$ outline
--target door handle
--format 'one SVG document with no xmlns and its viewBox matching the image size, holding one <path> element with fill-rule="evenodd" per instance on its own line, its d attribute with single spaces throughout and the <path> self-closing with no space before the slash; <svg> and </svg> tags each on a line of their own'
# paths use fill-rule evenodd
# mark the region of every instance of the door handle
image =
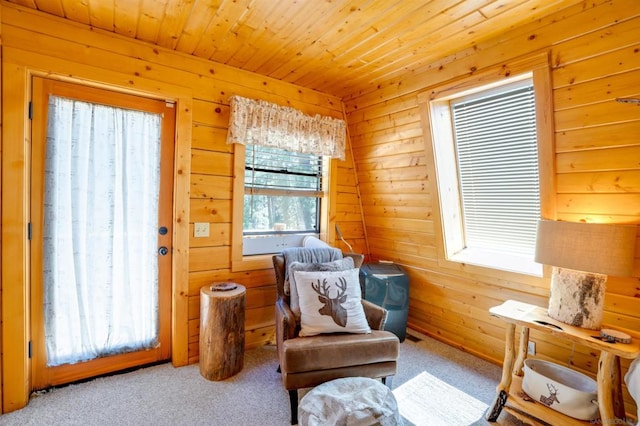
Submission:
<svg viewBox="0 0 640 426">
<path fill-rule="evenodd" d="M 163 246 L 161 246 L 158 250 L 158 254 L 162 256 L 163 256 L 167 255 L 169 251 L 167 247 Z"/>
</svg>

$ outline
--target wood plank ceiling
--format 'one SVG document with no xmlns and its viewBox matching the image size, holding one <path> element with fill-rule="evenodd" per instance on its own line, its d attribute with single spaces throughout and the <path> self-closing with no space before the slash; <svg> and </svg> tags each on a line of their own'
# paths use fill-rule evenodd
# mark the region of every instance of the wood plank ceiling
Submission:
<svg viewBox="0 0 640 426">
<path fill-rule="evenodd" d="M 470 51 L 479 43 L 506 31 L 583 0 L 219 0 L 8 0 L 15 3 L 100 29 L 257 73 L 344 98 L 373 90 L 377 84 L 419 71 L 456 53 Z"/>
</svg>

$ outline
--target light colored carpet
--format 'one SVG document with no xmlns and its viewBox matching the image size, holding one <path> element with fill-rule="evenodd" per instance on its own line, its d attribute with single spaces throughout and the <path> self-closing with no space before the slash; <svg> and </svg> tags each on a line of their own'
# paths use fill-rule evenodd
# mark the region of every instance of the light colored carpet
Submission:
<svg viewBox="0 0 640 426">
<path fill-rule="evenodd" d="M 283 426 L 289 424 L 289 407 L 288 394 L 282 386 L 280 376 L 277 372 L 277 358 L 275 347 L 268 346 L 246 351 L 244 367 L 240 373 L 224 381 L 208 381 L 201 376 L 197 365 L 175 368 L 168 364 L 150 367 L 124 374 L 101 378 L 40 393 L 33 396 L 26 408 L 0 416 L 0 425 L 140 425 L 158 426 L 169 425 L 266 425 Z M 461 395 L 477 400 L 479 404 L 489 404 L 493 401 L 496 385 L 500 378 L 500 367 L 484 361 L 427 337 L 418 335 L 419 341 L 406 340 L 401 346 L 398 372 L 393 381 L 393 388 L 415 401 L 424 401 L 423 409 L 429 411 L 435 407 L 447 412 L 451 419 L 460 419 L 458 423 L 450 422 L 446 424 L 491 425 L 478 415 L 479 405 L 473 412 L 473 424 L 467 417 L 468 408 Z M 413 392 L 406 391 L 403 385 L 414 386 L 422 380 L 424 371 L 439 381 L 428 382 L 429 389 L 420 386 Z M 496 425 L 518 425 L 514 418 L 503 412 Z M 411 417 L 413 423 L 434 425 L 436 423 L 420 423 L 420 417 Z"/>
</svg>

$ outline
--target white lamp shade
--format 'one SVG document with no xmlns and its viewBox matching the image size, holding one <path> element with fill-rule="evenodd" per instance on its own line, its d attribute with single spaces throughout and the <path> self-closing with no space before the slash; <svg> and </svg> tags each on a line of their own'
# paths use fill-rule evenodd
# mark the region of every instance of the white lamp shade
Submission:
<svg viewBox="0 0 640 426">
<path fill-rule="evenodd" d="M 630 276 L 633 270 L 634 254 L 637 227 L 632 225 L 622 225 L 566 222 L 561 221 L 541 220 L 538 224 L 535 259 L 538 263 L 587 272 L 618 276 Z"/>
</svg>

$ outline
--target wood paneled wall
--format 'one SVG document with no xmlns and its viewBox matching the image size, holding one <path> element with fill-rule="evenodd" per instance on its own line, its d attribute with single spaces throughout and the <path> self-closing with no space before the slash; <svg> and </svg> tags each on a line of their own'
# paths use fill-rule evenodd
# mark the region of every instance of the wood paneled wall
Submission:
<svg viewBox="0 0 640 426">
<path fill-rule="evenodd" d="M 370 254 L 372 258 L 393 260 L 405 266 L 411 278 L 410 326 L 467 351 L 499 363 L 503 357 L 504 323 L 488 315 L 488 309 L 508 298 L 544 305 L 548 296 L 548 280 L 512 274 L 487 275 L 480 270 L 449 270 L 438 266 L 434 231 L 441 225 L 433 221 L 431 181 L 417 102 L 417 93 L 441 83 L 532 53 L 551 51 L 553 66 L 556 142 L 557 217 L 561 219 L 640 223 L 640 107 L 613 102 L 616 97 L 639 96 L 640 66 L 640 3 L 634 0 L 594 1 L 569 8 L 420 69 L 408 69 L 406 75 L 344 99 L 352 144 L 345 162 L 340 162 L 335 221 L 355 251 Z M 74 79 L 157 97 L 180 98 L 189 109 L 182 112 L 178 126 L 188 156 L 176 172 L 188 176 L 186 196 L 176 200 L 177 215 L 186 214 L 188 226 L 184 226 L 182 249 L 186 262 L 173 306 L 184 311 L 174 326 L 185 343 L 180 357 L 190 363 L 198 361 L 199 287 L 212 281 L 233 280 L 248 286 L 246 325 L 248 346 L 271 342 L 273 331 L 274 278 L 271 269 L 233 273 L 230 268 L 232 173 L 233 147 L 225 145 L 229 95 L 236 94 L 291 105 L 306 112 L 342 117 L 342 102 L 334 97 L 69 23 L 4 3 L 0 3 L 3 56 L 3 100 L 3 121 L 12 120 L 11 133 L 3 127 L 3 166 L 25 173 L 26 107 L 29 96 L 28 72 Z M 22 350 L 9 349 L 10 342 L 28 339 L 28 275 L 24 253 L 3 258 L 3 266 L 14 264 L 10 273 L 2 270 L 3 411 L 25 404 L 29 370 Z M 610 278 L 606 301 L 606 322 L 636 332 L 640 329 L 638 307 L 640 260 L 634 278 Z M 590 372 L 595 371 L 598 354 L 532 333 L 539 355 Z M 26 187 L 2 193 L 2 211 L 26 215 Z M 2 222 L 4 255 L 13 241 L 24 240 L 22 223 Z M 211 238 L 193 239 L 193 222 L 210 222 Z M 633 403 L 626 394 L 627 412 L 634 412 Z M 6 360 L 12 350 L 18 363 Z"/>
<path fill-rule="evenodd" d="M 164 99 L 178 100 L 178 151 L 182 150 L 183 158 L 177 157 L 176 175 L 185 187 L 176 192 L 175 206 L 178 237 L 174 243 L 174 255 L 183 260 L 174 273 L 173 354 L 176 365 L 198 362 L 200 287 L 212 282 L 232 280 L 247 286 L 246 346 L 253 347 L 273 341 L 274 325 L 275 278 L 272 268 L 238 273 L 231 271 L 231 223 L 233 146 L 226 144 L 229 97 L 234 94 L 291 106 L 309 114 L 319 114 L 342 118 L 344 111 L 341 101 L 335 97 L 117 36 L 6 3 L 0 3 L 3 49 L 3 86 L 12 89 L 3 93 L 3 119 L 12 123 L 3 129 L 3 166 L 10 165 L 9 178 L 18 177 L 22 184 L 5 181 L 2 188 L 13 188 L 2 195 L 3 223 L 3 328 L 3 411 L 11 411 L 27 403 L 29 370 L 26 352 L 29 331 L 28 280 L 28 258 L 25 234 L 28 211 L 29 124 L 26 113 L 30 96 L 30 76 L 34 74 L 71 80 Z M 336 197 L 335 221 L 339 221 L 343 233 L 356 250 L 363 250 L 364 233 L 355 186 L 356 182 L 352 159 L 349 153 L 346 161 L 337 164 L 341 178 Z M 193 222 L 210 222 L 210 238 L 193 238 Z"/>
<path fill-rule="evenodd" d="M 3 337 L 3 330 L 2 323 L 4 319 L 2 304 L 2 290 L 1 279 L 0 282 L 0 383 L 3 383 L 3 378 L 2 357 L 1 352 Z M 0 6 L 0 56 L 1 58 L 2 40 L 2 9 Z M 0 386 L 0 413 L 3 413 L 2 407 L 3 393 L 2 386 Z M 0 128 L 2 128 L 3 112 L 2 102 L 0 102 Z M 0 159 L 3 157 L 1 140 L 2 142 L 2 136 L 0 133 Z M 4 226 L 0 222 L 0 243 L 1 243 L 2 227 Z M 0 78 L 0 95 L 2 92 L 2 87 L 3 83 Z M 2 243 L 0 245 L 0 260 L 2 257 Z M 0 161 L 0 177 L 2 174 L 2 162 Z M 0 262 L 0 277 L 2 273 L 2 262 Z M 2 208 L 2 202 L 0 199 L 0 213 Z"/>
<path fill-rule="evenodd" d="M 392 260 L 406 267 L 411 280 L 409 319 L 410 326 L 467 351 L 499 363 L 504 355 L 504 323 L 488 315 L 488 309 L 509 298 L 546 306 L 550 280 L 508 273 L 487 273 L 479 268 L 446 269 L 438 265 L 435 230 L 442 225 L 433 220 L 433 182 L 427 166 L 434 159 L 426 157 L 416 94 L 439 84 L 529 55 L 550 51 L 552 67 L 555 137 L 556 189 L 557 219 L 572 221 L 598 221 L 640 224 L 640 106 L 615 102 L 616 97 L 640 97 L 640 2 L 632 0 L 590 2 L 563 10 L 524 27 L 517 28 L 494 39 L 420 69 L 409 70 L 404 78 L 390 81 L 344 99 L 355 158 L 372 258 Z M 640 261 L 637 257 L 634 278 L 609 278 L 606 297 L 605 322 L 637 335 L 640 331 Z M 532 332 L 539 356 L 592 373 L 597 370 L 598 353 Z M 626 394 L 627 412 L 635 413 L 633 400 Z"/>
</svg>

